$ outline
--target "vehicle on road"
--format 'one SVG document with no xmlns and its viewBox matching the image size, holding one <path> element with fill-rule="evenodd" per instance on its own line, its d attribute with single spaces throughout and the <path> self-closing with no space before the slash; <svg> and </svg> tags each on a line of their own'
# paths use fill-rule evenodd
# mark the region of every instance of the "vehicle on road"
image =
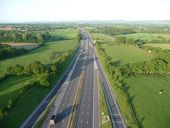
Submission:
<svg viewBox="0 0 170 128">
<path fill-rule="evenodd" d="M 50 120 L 50 126 L 53 126 L 57 124 L 57 122 L 56 115 L 52 115 L 51 119 Z"/>
</svg>

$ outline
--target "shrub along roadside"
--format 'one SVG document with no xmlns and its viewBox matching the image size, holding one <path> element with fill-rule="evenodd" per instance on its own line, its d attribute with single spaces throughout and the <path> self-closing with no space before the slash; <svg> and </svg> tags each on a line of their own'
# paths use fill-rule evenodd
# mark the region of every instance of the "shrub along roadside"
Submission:
<svg viewBox="0 0 170 128">
<path fill-rule="evenodd" d="M 1 60 L 9 58 L 16 56 L 22 55 L 28 52 L 30 50 L 23 49 L 25 48 L 17 49 L 9 45 L 5 44 L 0 44 L 0 60 Z"/>
</svg>

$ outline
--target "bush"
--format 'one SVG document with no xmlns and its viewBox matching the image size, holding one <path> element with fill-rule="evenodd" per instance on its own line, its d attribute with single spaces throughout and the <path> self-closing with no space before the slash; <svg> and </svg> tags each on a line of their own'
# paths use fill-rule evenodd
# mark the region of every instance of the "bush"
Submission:
<svg viewBox="0 0 170 128">
<path fill-rule="evenodd" d="M 9 100 L 7 106 L 7 107 L 9 110 L 12 106 L 12 100 Z"/>
<path fill-rule="evenodd" d="M 13 48 L 13 47 L 6 44 L 0 44 L 0 60 L 6 59 L 12 57 L 21 55 L 26 53 L 30 50 L 22 49 L 24 48 L 20 49 Z"/>
<path fill-rule="evenodd" d="M 40 85 L 46 87 L 50 86 L 49 85 L 49 83 L 47 79 L 48 78 L 43 77 L 40 79 Z"/>
</svg>

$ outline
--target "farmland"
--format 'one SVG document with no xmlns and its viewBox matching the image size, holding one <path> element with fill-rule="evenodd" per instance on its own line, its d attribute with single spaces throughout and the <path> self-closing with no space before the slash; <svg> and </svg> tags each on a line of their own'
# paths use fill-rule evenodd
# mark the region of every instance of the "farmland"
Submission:
<svg viewBox="0 0 170 128">
<path fill-rule="evenodd" d="M 140 121 L 142 121 L 143 127 L 146 128 L 152 128 L 150 127 L 158 128 L 165 127 L 163 128 L 170 126 L 170 122 L 168 121 L 170 118 L 170 114 L 169 116 L 170 110 L 170 104 L 168 96 L 169 98 L 170 96 L 170 77 L 162 77 L 154 76 L 156 77 L 150 76 L 139 76 L 135 77 L 131 77 L 125 80 L 129 87 L 130 86 L 129 92 L 131 96 L 132 98 L 133 96 L 133 103 L 135 107 L 135 110 L 137 114 Z M 162 91 L 162 93 L 159 92 Z"/>
<path fill-rule="evenodd" d="M 94 34 L 95 39 L 97 39 L 100 43 L 101 41 L 101 45 L 104 49 L 107 55 L 112 58 L 112 62 L 113 61 L 125 64 L 126 63 L 133 63 L 135 62 L 148 60 L 152 59 L 153 55 L 151 54 L 149 54 L 145 51 L 141 49 L 140 49 L 137 47 L 130 45 L 118 45 L 114 44 L 114 38 L 113 38 L 110 36 L 102 34 L 101 35 L 99 34 Z"/>
<path fill-rule="evenodd" d="M 131 38 L 135 40 L 143 40 L 145 44 L 143 45 L 145 46 L 158 47 L 164 49 L 169 49 L 169 44 L 164 44 L 165 41 L 167 43 L 170 38 L 169 34 L 161 33 L 156 34 L 144 33 L 123 34 L 112 36 L 108 34 L 100 33 L 92 33 L 94 40 L 96 40 L 96 48 L 100 59 L 107 73 L 108 77 L 111 82 L 117 98 L 120 107 L 128 126 L 135 128 L 136 127 L 141 127 L 148 128 L 155 127 L 153 128 L 167 127 L 170 125 L 168 120 L 170 119 L 169 112 L 170 108 L 168 107 L 170 106 L 168 97 L 170 96 L 170 75 L 152 74 L 142 73 L 141 75 L 133 73 L 130 75 L 120 76 L 120 74 L 124 74 L 124 72 L 122 73 L 124 65 L 127 69 L 127 73 L 130 69 L 130 65 L 132 65 L 132 70 L 135 68 L 136 64 L 142 65 L 143 61 L 144 63 L 143 68 L 148 63 L 155 59 L 156 59 L 157 55 L 162 58 L 166 61 L 170 61 L 166 55 L 168 55 L 168 51 L 164 52 L 163 50 L 159 50 L 154 52 L 148 53 L 145 47 L 138 46 L 134 43 L 130 44 L 121 42 L 117 43 L 116 39 L 120 37 L 126 37 L 127 39 Z M 155 40 L 161 41 L 162 44 L 154 43 Z M 153 44 L 149 44 L 150 41 Z"/>
<path fill-rule="evenodd" d="M 166 40 L 164 39 L 169 40 L 170 40 L 170 35 L 168 34 L 159 34 L 161 33 L 157 34 L 143 33 L 136 33 L 132 34 L 122 35 L 128 38 L 131 38 L 144 40 L 150 41 L 153 40 Z"/>
<path fill-rule="evenodd" d="M 56 82 L 61 76 L 72 60 L 74 56 L 75 52 L 60 66 L 61 68 L 59 74 L 56 75 L 49 79 L 49 82 L 50 86 L 48 87 L 40 87 L 39 85 L 29 86 L 28 87 L 30 81 L 36 81 L 37 77 L 39 77 L 38 75 L 28 76 L 24 75 L 20 76 L 11 76 L 1 80 L 0 91 L 0 108 L 2 108 L 8 104 L 9 108 L 10 109 L 6 112 L 4 117 L 0 119 L 0 125 L 6 128 L 17 127 L 23 122 L 26 118 L 36 107 L 44 97 L 45 97 L 55 84 Z M 74 29 L 64 29 L 60 30 L 60 29 L 50 33 L 54 34 L 58 39 L 51 41 L 45 43 L 44 45 L 33 50 L 24 55 L 8 59 L 1 61 L 0 65 L 2 71 L 5 71 L 6 67 L 16 65 L 14 64 L 19 64 L 24 66 L 36 61 L 41 61 L 44 65 L 48 66 L 47 67 L 53 63 L 58 61 L 65 53 L 77 47 L 78 45 L 77 35 L 78 31 Z"/>
<path fill-rule="evenodd" d="M 170 44 L 147 44 L 144 46 L 151 46 L 152 47 L 165 49 L 170 50 Z"/>
<path fill-rule="evenodd" d="M 112 46 L 107 44 L 103 44 L 102 46 L 105 50 L 106 52 L 109 56 L 110 57 L 111 57 L 114 62 L 119 62 L 124 64 L 127 63 L 132 63 L 140 61 L 150 60 L 152 57 L 153 56 L 144 51 L 134 46 L 128 45 L 121 45 L 117 46 L 113 45 Z"/>
<path fill-rule="evenodd" d="M 5 60 L 0 63 L 0 65 L 2 69 L 6 68 L 6 67 L 11 65 L 20 64 L 25 65 L 35 61 L 40 61 L 45 64 L 49 64 L 53 62 L 57 61 L 58 57 L 66 51 L 67 51 L 73 48 L 77 45 L 77 39 L 75 38 L 77 33 L 75 30 L 69 30 L 65 29 L 67 30 L 60 30 L 56 32 L 53 32 L 51 33 L 57 36 L 57 38 L 61 38 L 62 36 L 62 40 L 56 41 L 48 42 L 43 46 L 36 49 L 23 56 L 13 58 Z M 65 37 L 66 39 L 66 40 L 64 39 Z M 67 39 L 68 38 L 70 39 Z"/>
</svg>

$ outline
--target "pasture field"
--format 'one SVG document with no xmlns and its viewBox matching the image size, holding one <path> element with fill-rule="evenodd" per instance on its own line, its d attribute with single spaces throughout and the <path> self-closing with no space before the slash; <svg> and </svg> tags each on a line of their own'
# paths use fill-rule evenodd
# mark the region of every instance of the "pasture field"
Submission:
<svg viewBox="0 0 170 128">
<path fill-rule="evenodd" d="M 62 71 L 54 78 L 50 78 L 50 82 L 49 80 L 50 85 L 48 88 L 44 88 L 37 85 L 31 86 L 27 86 L 27 82 L 31 80 L 34 81 L 35 78 L 36 80 L 36 76 L 29 77 L 23 76 L 17 76 L 7 77 L 6 79 L 2 80 L 1 79 L 0 88 L 0 108 L 4 107 L 10 100 L 13 101 L 12 106 L 8 111 L 7 115 L 4 117 L 0 119 L 0 126 L 2 126 L 5 128 L 16 128 L 20 126 L 20 125 L 27 117 L 36 107 L 43 99 L 49 92 L 55 84 L 57 80 L 61 77 L 63 73 L 73 59 L 74 55 L 72 55 L 69 59 L 64 62 L 62 66 Z M 46 43 L 42 46 L 22 56 L 17 57 L 8 59 L 0 62 L 1 71 L 2 70 L 6 68 L 6 67 L 11 65 L 20 64 L 25 65 L 35 61 L 41 61 L 42 63 L 47 65 L 57 61 L 63 54 L 70 50 L 74 48 L 78 45 L 77 36 L 77 30 L 67 29 L 63 29 L 61 30 L 53 33 L 57 35 L 61 35 L 66 38 L 64 38 L 61 40 L 54 41 Z"/>
<path fill-rule="evenodd" d="M 142 75 L 144 76 L 128 77 L 124 80 L 124 81 L 128 87 L 128 92 L 130 96 L 132 101 L 132 105 L 134 109 L 135 114 L 141 126 L 145 128 L 161 128 L 165 127 L 165 128 L 170 126 L 169 119 L 170 121 L 170 114 L 169 116 L 170 110 L 170 104 L 169 100 L 170 94 L 170 76 L 163 77 L 161 76 L 149 76 L 145 75 L 147 76 Z M 104 35 L 100 36 L 100 35 L 93 34 L 93 36 L 95 40 L 99 39 L 101 46 L 104 50 L 105 52 L 112 60 L 114 62 L 121 64 L 133 63 L 141 61 L 145 61 L 155 58 L 154 54 L 150 54 L 145 51 L 144 50 L 132 45 L 114 44 L 114 41 L 107 41 L 109 37 L 106 37 L 106 40 L 101 38 L 105 38 L 105 36 Z M 133 119 L 132 110 L 129 104 L 127 99 L 127 95 L 115 86 L 112 86 L 113 89 L 116 95 L 118 102 L 119 105 L 123 114 L 127 121 L 127 125 L 131 126 L 132 127 L 137 127 L 135 124 L 135 120 Z M 107 74 L 111 83 L 112 83 L 116 82 L 112 80 L 111 75 Z M 102 56 L 99 55 L 100 59 L 104 65 L 103 59 L 104 60 Z"/>
<path fill-rule="evenodd" d="M 156 34 L 144 33 L 133 33 L 135 34 L 131 34 L 121 35 L 127 37 L 127 38 L 131 38 L 145 40 L 149 41 L 154 40 L 170 40 L 170 35 L 168 34 L 160 34 L 162 33 L 158 34 L 160 33 Z"/>
<path fill-rule="evenodd" d="M 133 96 L 133 103 L 136 113 L 144 128 L 166 128 L 170 126 L 170 104 L 169 100 L 170 94 L 170 77 L 166 77 L 154 76 L 156 77 L 150 76 L 139 76 L 135 77 L 131 77 L 126 79 L 126 82 L 129 87 L 129 92 L 131 96 L 132 98 Z"/>
<path fill-rule="evenodd" d="M 110 36 L 102 34 L 93 34 L 95 40 L 100 41 L 101 43 L 102 49 L 103 47 L 105 51 L 108 56 L 112 58 L 113 62 L 116 62 L 122 64 L 128 63 L 132 63 L 141 61 L 145 61 L 149 60 L 153 58 L 153 55 L 148 53 L 147 52 L 143 50 L 138 48 L 138 47 L 130 45 L 120 45 L 114 44 L 114 38 Z"/>
<path fill-rule="evenodd" d="M 52 36 L 56 36 L 56 39 L 63 40 L 61 39 L 66 39 L 64 40 L 69 39 L 67 40 L 72 39 L 74 39 L 77 34 L 77 30 L 73 29 L 58 29 L 54 31 L 50 31 L 50 33 Z"/>
<path fill-rule="evenodd" d="M 95 33 L 94 35 L 93 33 L 93 38 L 98 41 L 102 42 L 113 43 L 113 41 L 116 39 L 114 37 L 104 34 L 99 33 Z"/>
<path fill-rule="evenodd" d="M 8 66 L 19 64 L 24 65 L 28 64 L 35 61 L 40 61 L 44 64 L 49 64 L 57 61 L 62 54 L 67 51 L 73 48 L 78 44 L 76 36 L 77 35 L 77 31 L 75 30 L 69 30 L 65 29 L 67 30 L 60 30 L 56 32 L 52 32 L 58 37 L 63 37 L 62 40 L 54 41 L 46 43 L 45 45 L 38 48 L 22 56 L 11 58 L 0 62 L 0 68 L 3 69 L 7 67 Z M 66 41 L 65 39 L 66 37 Z"/>
<path fill-rule="evenodd" d="M 145 44 L 145 46 L 150 46 L 154 47 L 159 48 L 170 50 L 170 44 Z"/>
<path fill-rule="evenodd" d="M 111 57 L 112 61 L 117 63 L 124 64 L 129 63 L 133 63 L 141 61 L 146 61 L 152 59 L 153 57 L 152 55 L 143 50 L 138 48 L 138 47 L 130 45 L 116 45 L 118 46 L 112 45 L 112 46 L 107 44 L 103 44 L 102 46 L 105 50 L 106 54 L 110 57 Z"/>
</svg>

